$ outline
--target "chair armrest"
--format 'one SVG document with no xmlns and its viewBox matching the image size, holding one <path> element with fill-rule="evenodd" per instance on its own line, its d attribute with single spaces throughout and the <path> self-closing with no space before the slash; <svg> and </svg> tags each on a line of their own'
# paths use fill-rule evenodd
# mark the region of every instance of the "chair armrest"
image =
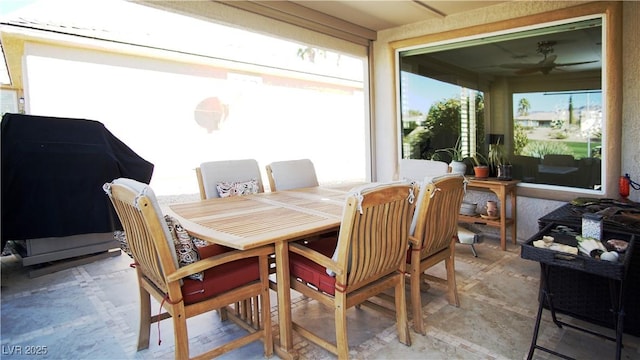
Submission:
<svg viewBox="0 0 640 360">
<path fill-rule="evenodd" d="M 300 244 L 291 242 L 289 245 L 289 251 L 295 253 L 304 257 L 332 271 L 337 275 L 344 273 L 344 271 L 339 264 L 323 254 L 310 248 Z"/>
<path fill-rule="evenodd" d="M 167 281 L 177 281 L 189 275 L 193 274 L 227 263 L 238 260 L 252 257 L 267 256 L 274 253 L 274 247 L 270 245 L 248 250 L 236 250 L 209 257 L 180 268 L 174 272 L 167 275 Z"/>
</svg>

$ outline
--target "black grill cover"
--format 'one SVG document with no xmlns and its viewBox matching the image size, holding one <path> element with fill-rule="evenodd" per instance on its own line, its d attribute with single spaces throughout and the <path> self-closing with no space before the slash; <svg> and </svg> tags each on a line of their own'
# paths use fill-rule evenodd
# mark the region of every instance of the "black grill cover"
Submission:
<svg viewBox="0 0 640 360">
<path fill-rule="evenodd" d="M 8 240 L 19 240 L 49 237 L 61 237 L 81 234 L 110 232 L 122 228 L 107 196 L 102 189 L 103 184 L 123 176 L 149 184 L 153 170 L 153 164 L 143 159 L 107 130 L 102 123 L 96 121 L 15 114 L 4 114 L 1 125 L 1 227 L 2 249 Z"/>
</svg>

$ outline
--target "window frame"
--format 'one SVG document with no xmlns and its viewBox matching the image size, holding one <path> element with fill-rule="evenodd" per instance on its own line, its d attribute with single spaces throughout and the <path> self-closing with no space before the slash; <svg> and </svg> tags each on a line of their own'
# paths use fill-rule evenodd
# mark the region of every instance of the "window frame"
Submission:
<svg viewBox="0 0 640 360">
<path fill-rule="evenodd" d="M 525 27 L 534 27 L 542 24 L 559 21 L 567 21 L 587 16 L 601 15 L 603 19 L 603 72 L 602 76 L 603 108 L 606 118 L 606 123 L 603 129 L 603 154 L 602 191 L 597 195 L 590 196 L 618 197 L 617 182 L 621 169 L 622 89 L 622 64 L 621 53 L 622 5 L 618 2 L 598 2 L 497 22 L 432 34 L 391 42 L 390 46 L 393 53 L 397 118 L 396 125 L 401 135 L 400 112 L 400 85 L 399 52 L 412 48 L 459 41 L 463 39 L 520 30 Z M 535 186 L 519 184 L 517 194 L 538 198 L 568 201 L 576 197 L 585 196 L 585 192 L 575 188 L 555 186 Z M 513 136 L 513 123 L 498 124 L 505 127 L 504 136 Z M 398 145 L 398 154 L 402 154 L 402 140 L 400 137 Z M 505 122 L 512 116 L 504 116 Z"/>
</svg>

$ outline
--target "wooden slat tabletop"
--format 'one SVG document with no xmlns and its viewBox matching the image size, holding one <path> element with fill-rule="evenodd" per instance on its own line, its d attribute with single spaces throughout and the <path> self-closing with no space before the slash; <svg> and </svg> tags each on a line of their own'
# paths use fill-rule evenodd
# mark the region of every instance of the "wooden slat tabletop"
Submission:
<svg viewBox="0 0 640 360">
<path fill-rule="evenodd" d="M 179 219 L 185 229 L 198 238 L 242 250 L 282 241 L 290 241 L 304 238 L 339 228 L 346 196 L 352 185 L 339 188 L 330 188 L 318 187 L 276 192 L 271 192 L 239 197 L 209 199 L 186 203 L 169 204 L 169 214 Z"/>
</svg>

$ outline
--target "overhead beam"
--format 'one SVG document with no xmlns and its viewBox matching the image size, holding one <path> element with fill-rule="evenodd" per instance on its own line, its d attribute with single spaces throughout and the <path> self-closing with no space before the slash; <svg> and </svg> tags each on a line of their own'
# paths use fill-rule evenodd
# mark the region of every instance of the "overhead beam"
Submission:
<svg viewBox="0 0 640 360">
<path fill-rule="evenodd" d="M 226 5 L 240 9 L 311 30 L 358 44 L 364 46 L 368 46 L 369 42 L 377 39 L 377 35 L 376 31 L 360 26 L 289 1 L 279 1 L 213 0 Z"/>
<path fill-rule="evenodd" d="M 430 12 L 436 15 L 441 18 L 444 18 L 448 15 L 443 12 L 440 11 L 424 2 L 425 1 L 417 0 L 413 0 L 413 2 L 420 6 L 421 6 Z"/>
</svg>

